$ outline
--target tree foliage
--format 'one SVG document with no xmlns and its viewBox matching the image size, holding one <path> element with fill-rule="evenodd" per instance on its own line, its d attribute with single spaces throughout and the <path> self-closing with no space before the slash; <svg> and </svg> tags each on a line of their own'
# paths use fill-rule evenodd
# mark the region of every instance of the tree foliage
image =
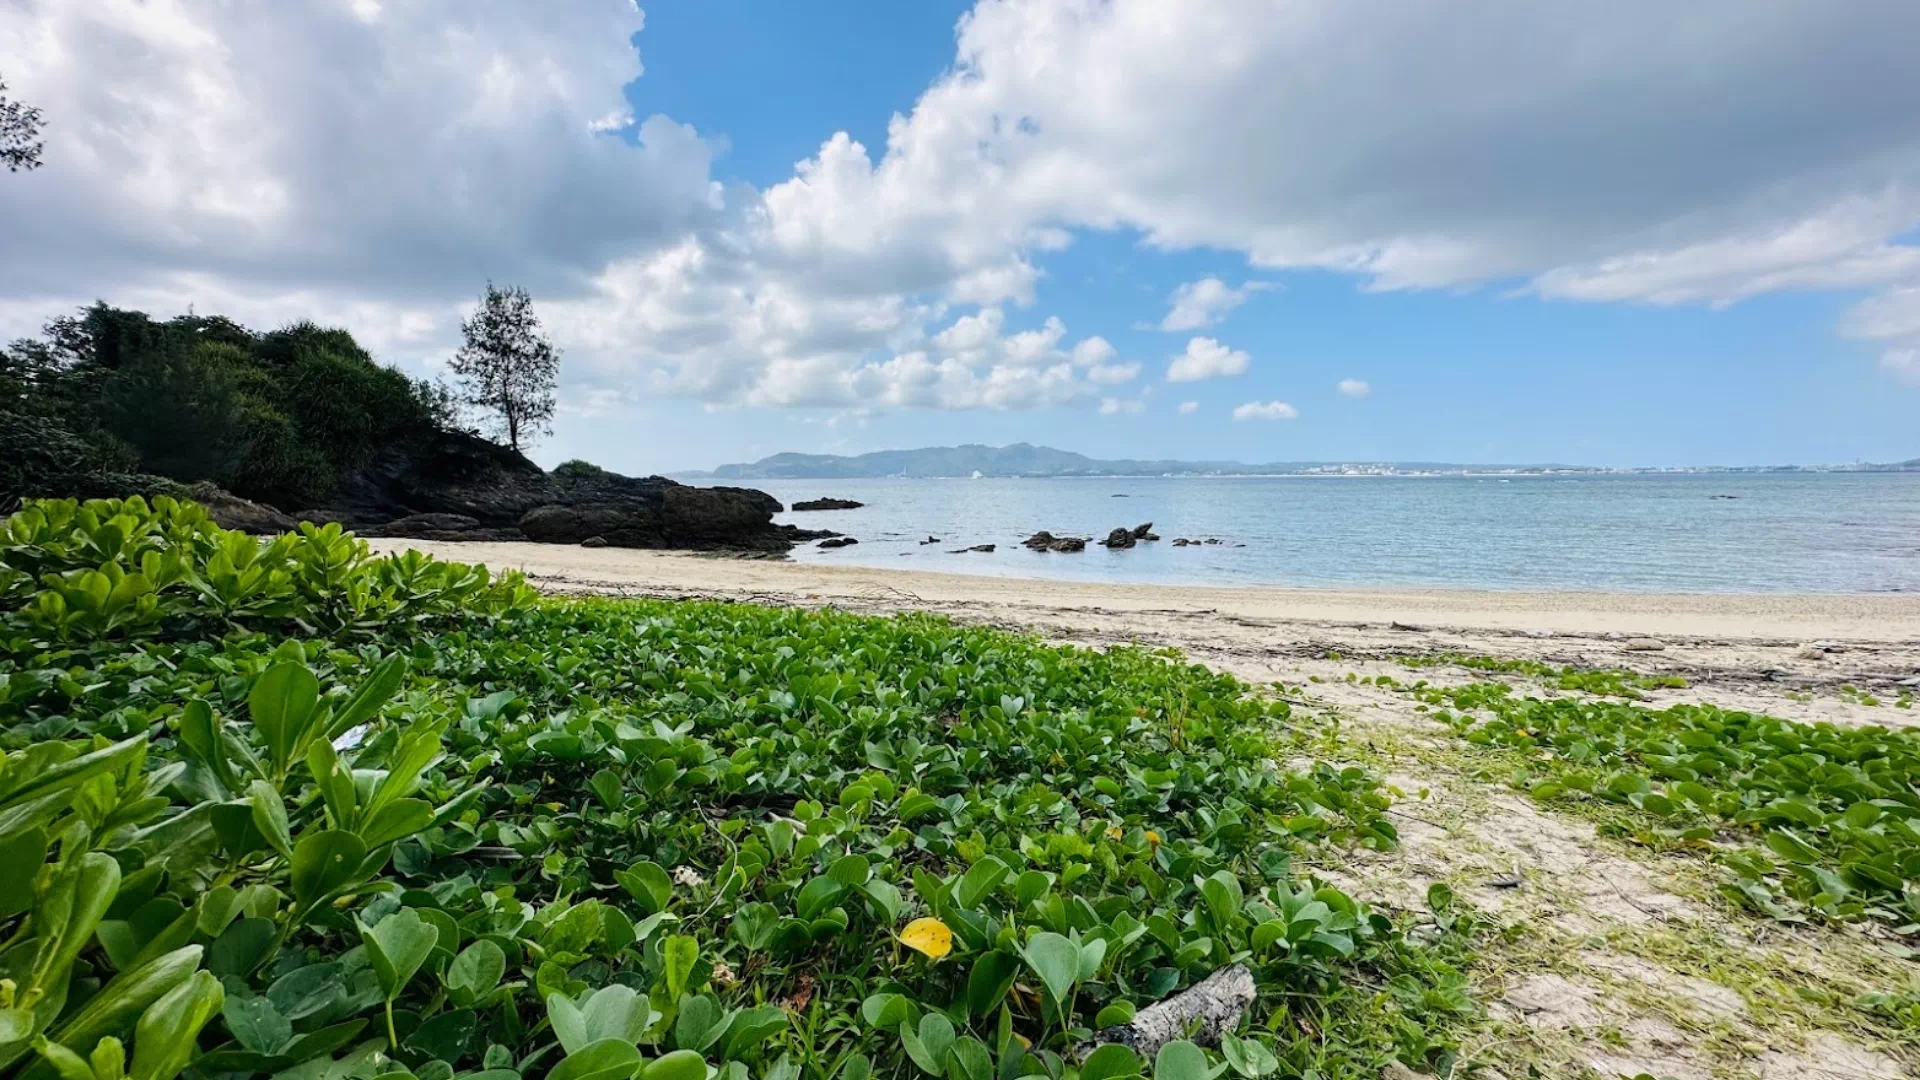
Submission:
<svg viewBox="0 0 1920 1080">
<path fill-rule="evenodd" d="M 496 431 L 516 452 L 548 430 L 555 408 L 554 390 L 560 356 L 542 333 L 529 293 L 521 287 L 502 289 L 490 283 L 473 317 L 461 323 L 465 342 L 449 366 L 460 381 L 459 393 L 464 404 L 494 413 Z"/>
<path fill-rule="evenodd" d="M 9 99 L 4 94 L 7 85 L 0 80 L 0 163 L 4 163 L 11 173 L 40 167 L 44 142 L 38 137 L 44 122 L 41 110 Z"/>
<path fill-rule="evenodd" d="M 445 390 L 378 364 L 345 331 L 302 322 L 262 335 L 224 318 L 191 315 L 165 320 L 97 304 L 73 316 L 54 319 L 41 335 L 0 350 L 0 428 L 13 433 L 4 440 L 8 465 L 0 470 L 0 498 L 28 495 L 118 495 L 167 491 L 167 482 L 212 482 L 245 497 L 292 509 L 322 505 L 345 479 L 390 441 L 452 426 Z"/>
</svg>

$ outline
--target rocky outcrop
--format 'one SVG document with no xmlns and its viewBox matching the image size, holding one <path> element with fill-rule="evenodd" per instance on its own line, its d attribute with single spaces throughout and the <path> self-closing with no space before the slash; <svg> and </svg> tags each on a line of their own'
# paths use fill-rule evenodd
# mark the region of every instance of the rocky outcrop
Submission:
<svg viewBox="0 0 1920 1080">
<path fill-rule="evenodd" d="M 833 537 L 820 540 L 816 546 L 822 549 L 832 549 L 850 546 L 858 543 L 857 538 L 841 536 L 843 537 Z"/>
<path fill-rule="evenodd" d="M 736 487 L 693 487 L 660 476 L 628 477 L 582 462 L 568 462 L 548 473 L 517 452 L 465 433 L 441 432 L 382 449 L 368 466 L 351 476 L 328 506 L 302 512 L 304 520 L 334 520 L 365 535 L 436 539 L 523 539 L 550 543 L 583 544 L 594 540 L 616 547 L 785 552 L 794 544 L 838 534 L 771 523 L 783 506 L 766 492 Z"/>
<path fill-rule="evenodd" d="M 1052 552 L 1078 552 L 1084 550 L 1087 540 L 1079 537 L 1057 537 L 1047 531 L 1043 530 L 1032 535 L 1022 542 L 1023 546 L 1035 551 Z"/>
<path fill-rule="evenodd" d="M 986 543 L 947 552 L 951 554 L 974 553 L 993 553 L 996 549 L 996 544 Z"/>
<path fill-rule="evenodd" d="M 779 504 L 763 493 L 747 489 L 690 487 L 654 476 L 602 493 L 614 497 L 575 502 L 550 502 L 530 508 L 518 519 L 517 526 L 527 539 L 538 542 L 578 544 L 598 536 L 610 546 L 640 548 L 786 550 L 798 539 L 820 535 L 803 530 L 783 530 L 770 524 Z"/>
<path fill-rule="evenodd" d="M 1157 534 L 1152 533 L 1152 521 L 1130 528 L 1121 527 L 1111 530 L 1107 538 L 1099 543 L 1112 549 L 1122 549 L 1134 547 L 1137 543 L 1145 541 L 1155 541 L 1159 539 Z"/>
<path fill-rule="evenodd" d="M 849 510 L 864 507 L 864 503 L 852 500 L 828 497 L 796 502 L 791 505 L 790 509 L 795 512 L 810 511 Z"/>
<path fill-rule="evenodd" d="M 484 530 L 478 519 L 466 515 L 449 513 L 423 513 L 405 516 L 388 522 L 363 525 L 354 528 L 360 535 L 434 540 L 447 539 L 480 539 L 474 533 L 483 532 L 507 531 L 515 533 L 511 539 L 521 539 L 516 530 Z"/>
<path fill-rule="evenodd" d="M 271 507 L 241 498 L 209 483 L 200 483 L 189 489 L 185 494 L 204 508 L 213 522 L 222 528 L 260 535 L 272 535 L 294 531 L 297 523 L 294 518 Z"/>
</svg>

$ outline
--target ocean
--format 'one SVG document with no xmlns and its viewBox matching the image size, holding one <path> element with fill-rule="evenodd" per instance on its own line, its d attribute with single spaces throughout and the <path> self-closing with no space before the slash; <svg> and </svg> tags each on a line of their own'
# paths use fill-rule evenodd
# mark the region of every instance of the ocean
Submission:
<svg viewBox="0 0 1920 1080">
<path fill-rule="evenodd" d="M 1920 591 L 1920 474 L 1878 473 L 1545 475 L 1541 476 L 755 480 L 738 482 L 768 491 L 785 503 L 829 495 L 867 503 L 853 511 L 785 513 L 776 520 L 849 533 L 859 544 L 831 551 L 805 545 L 793 553 L 802 562 L 1091 581 L 1231 585 L 1432 587 L 1669 592 L 1864 593 Z M 1090 544 L 1082 553 L 1034 553 L 1019 546 L 1035 530 L 1095 537 L 1150 521 L 1162 540 L 1119 551 Z M 1175 537 L 1220 539 L 1220 545 L 1174 546 Z M 988 542 L 995 552 L 954 554 L 956 549 Z"/>
</svg>

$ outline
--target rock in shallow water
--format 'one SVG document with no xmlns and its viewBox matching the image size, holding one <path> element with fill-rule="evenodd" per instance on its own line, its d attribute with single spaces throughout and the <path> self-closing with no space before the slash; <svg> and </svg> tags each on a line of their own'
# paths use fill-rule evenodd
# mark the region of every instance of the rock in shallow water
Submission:
<svg viewBox="0 0 1920 1080">
<path fill-rule="evenodd" d="M 1036 551 L 1075 552 L 1083 551 L 1087 543 L 1086 539 L 1077 537 L 1057 537 L 1044 529 L 1032 535 L 1022 542 L 1023 546 Z"/>
</svg>

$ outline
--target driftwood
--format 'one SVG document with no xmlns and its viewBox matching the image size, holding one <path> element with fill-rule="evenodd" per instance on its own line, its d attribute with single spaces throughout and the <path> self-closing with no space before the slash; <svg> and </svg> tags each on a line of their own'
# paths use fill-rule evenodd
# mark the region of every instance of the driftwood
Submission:
<svg viewBox="0 0 1920 1080">
<path fill-rule="evenodd" d="M 1139 1011 L 1131 1022 L 1102 1029 L 1075 1048 L 1081 1059 L 1101 1044 L 1122 1043 L 1150 1060 L 1164 1044 L 1187 1037 L 1204 1045 L 1218 1044 L 1221 1035 L 1237 1027 L 1246 1009 L 1252 1005 L 1256 995 L 1254 979 L 1248 967 L 1236 964 L 1216 971 L 1190 989 Z"/>
</svg>

